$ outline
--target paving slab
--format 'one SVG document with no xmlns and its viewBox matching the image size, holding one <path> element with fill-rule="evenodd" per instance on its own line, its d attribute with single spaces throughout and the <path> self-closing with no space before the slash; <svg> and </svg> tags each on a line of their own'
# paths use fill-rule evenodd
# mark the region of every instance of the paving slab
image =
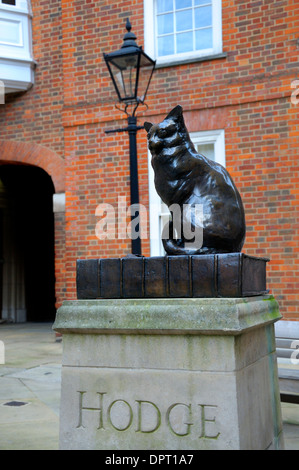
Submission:
<svg viewBox="0 0 299 470">
<path fill-rule="evenodd" d="M 24 422 L 0 424 L 0 434 L 1 438 L 0 445 L 0 450 L 59 450 L 59 422 L 47 419 L 48 420 L 41 420 L 31 421 L 30 423 Z"/>
<path fill-rule="evenodd" d="M 59 450 L 59 416 L 61 377 L 61 365 L 62 343 L 58 342 L 55 334 L 52 329 L 52 324 L 1 324 L 0 329 L 0 339 L 5 345 L 5 364 L 0 365 L 0 450 Z"/>
<path fill-rule="evenodd" d="M 6 377 L 0 377 L 0 400 L 7 400 L 5 401 L 11 400 L 18 399 L 21 397 L 26 398 L 34 398 L 34 395 L 20 380 L 12 378 Z"/>
</svg>

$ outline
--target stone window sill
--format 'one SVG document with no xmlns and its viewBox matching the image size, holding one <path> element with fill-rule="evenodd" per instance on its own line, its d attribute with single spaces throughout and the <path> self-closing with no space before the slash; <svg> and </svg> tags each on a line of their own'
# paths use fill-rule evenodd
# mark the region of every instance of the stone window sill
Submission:
<svg viewBox="0 0 299 470">
<path fill-rule="evenodd" d="M 194 57 L 190 58 L 180 59 L 174 59 L 168 62 L 159 62 L 159 58 L 157 61 L 156 65 L 156 69 L 168 67 L 172 67 L 180 65 L 183 65 L 191 63 L 203 62 L 220 59 L 223 59 L 227 57 L 227 53 L 225 52 L 221 53 L 203 56 L 194 58 Z"/>
</svg>

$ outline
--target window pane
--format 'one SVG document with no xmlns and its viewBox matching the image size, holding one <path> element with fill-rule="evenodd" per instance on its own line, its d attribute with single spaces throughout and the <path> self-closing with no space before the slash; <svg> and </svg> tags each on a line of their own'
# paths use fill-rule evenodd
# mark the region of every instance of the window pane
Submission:
<svg viewBox="0 0 299 470">
<path fill-rule="evenodd" d="M 120 94 L 122 99 L 131 97 L 131 98 L 135 95 L 136 73 L 136 67 L 130 68 L 125 69 L 127 70 L 120 71 L 118 67 L 117 67 L 112 63 L 110 63 L 111 69 L 117 85 Z"/>
<path fill-rule="evenodd" d="M 156 6 L 156 17 L 157 50 L 157 56 L 161 56 L 199 51 L 213 48 L 213 9 L 211 0 L 155 0 Z M 165 35 L 165 38 L 160 37 Z"/>
<path fill-rule="evenodd" d="M 212 10 L 211 6 L 207 6 L 203 7 L 197 8 L 195 10 L 195 27 L 198 28 L 202 27 L 211 26 L 212 24 Z"/>
<path fill-rule="evenodd" d="M 174 36 L 172 35 L 168 36 L 166 36 L 158 38 L 158 55 L 161 56 L 174 54 Z"/>
<path fill-rule="evenodd" d="M 205 28 L 207 29 L 202 29 L 195 32 L 196 48 L 196 50 L 206 49 L 214 47 L 213 46 L 213 41 L 212 28 Z"/>
<path fill-rule="evenodd" d="M 173 14 L 171 13 L 172 14 L 167 14 L 159 16 L 158 17 L 157 19 L 158 23 L 158 35 L 164 34 L 168 34 L 173 32 Z"/>
<path fill-rule="evenodd" d="M 215 156 L 214 143 L 210 143 L 208 144 L 198 144 L 197 143 L 196 148 L 198 152 L 211 160 L 215 161 Z"/>
<path fill-rule="evenodd" d="M 194 0 L 194 5 L 197 6 L 202 5 L 206 5 L 212 3 L 208 0 Z"/>
<path fill-rule="evenodd" d="M 175 3 L 176 9 L 178 9 L 187 8 L 192 6 L 192 0 L 176 0 Z"/>
<path fill-rule="evenodd" d="M 157 0 L 157 11 L 158 13 L 162 13 L 168 11 L 173 11 L 173 0 Z"/>
<path fill-rule="evenodd" d="M 182 53 L 186 52 L 193 51 L 193 32 L 189 32 L 187 33 L 181 33 L 176 36 L 177 42 L 177 53 Z"/>
<path fill-rule="evenodd" d="M 184 10 L 180 12 L 176 12 L 176 30 L 179 31 L 183 31 L 193 29 L 192 20 L 192 10 L 190 9 L 188 10 Z"/>
</svg>

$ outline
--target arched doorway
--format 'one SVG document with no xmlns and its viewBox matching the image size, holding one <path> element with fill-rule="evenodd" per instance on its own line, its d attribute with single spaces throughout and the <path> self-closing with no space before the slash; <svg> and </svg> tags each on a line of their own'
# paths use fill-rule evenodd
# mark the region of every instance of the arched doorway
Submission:
<svg viewBox="0 0 299 470">
<path fill-rule="evenodd" d="M 20 164 L 7 164 L 3 161 L 0 167 L 0 227 L 1 231 L 0 248 L 0 295 L 2 299 L 2 307 L 1 316 L 2 320 L 15 322 L 30 321 L 53 321 L 55 317 L 54 231 L 53 196 L 55 191 L 52 179 L 46 171 L 36 166 Z"/>
</svg>

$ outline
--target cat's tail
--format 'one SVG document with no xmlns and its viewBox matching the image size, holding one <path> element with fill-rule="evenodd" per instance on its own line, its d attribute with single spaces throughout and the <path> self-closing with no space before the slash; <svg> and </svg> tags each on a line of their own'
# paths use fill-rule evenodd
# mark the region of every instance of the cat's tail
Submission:
<svg viewBox="0 0 299 470">
<path fill-rule="evenodd" d="M 200 254 L 206 253 L 206 249 L 200 248 L 198 246 L 194 249 L 185 247 L 185 243 L 186 241 L 182 238 L 175 238 L 173 230 L 173 222 L 171 221 L 164 226 L 162 233 L 162 241 L 165 252 L 169 255 L 191 255 Z M 169 237 L 170 233 L 172 236 Z"/>
<path fill-rule="evenodd" d="M 166 239 L 162 239 L 163 246 L 165 251 L 168 255 L 186 255 L 186 251 L 183 246 L 182 248 L 180 245 L 181 240 Z"/>
<path fill-rule="evenodd" d="M 164 226 L 162 234 L 162 241 L 164 249 L 167 255 L 202 255 L 222 253 L 228 253 L 234 251 L 224 247 L 218 248 L 205 246 L 190 248 L 185 247 L 186 240 L 182 238 L 173 238 L 173 222 L 171 221 Z M 172 234 L 172 237 L 167 236 L 168 234 Z M 188 244 L 190 245 L 190 241 Z M 241 250 L 234 250 L 239 251 Z"/>
</svg>

